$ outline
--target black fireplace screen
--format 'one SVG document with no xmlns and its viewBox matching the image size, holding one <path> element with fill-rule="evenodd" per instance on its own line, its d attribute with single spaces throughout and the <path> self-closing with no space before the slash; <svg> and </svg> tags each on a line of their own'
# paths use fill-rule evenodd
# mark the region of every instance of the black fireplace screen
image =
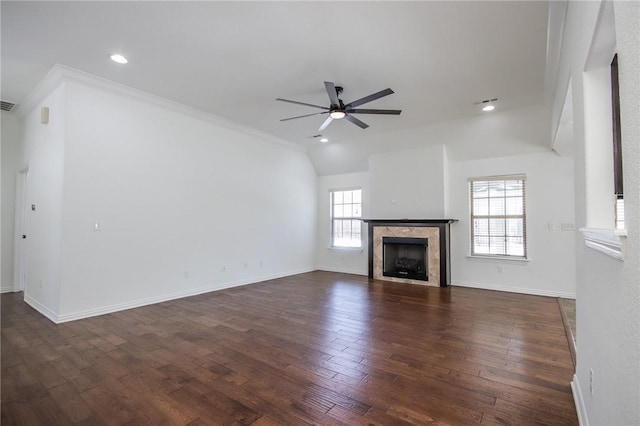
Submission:
<svg viewBox="0 0 640 426">
<path fill-rule="evenodd" d="M 428 269 L 427 264 L 428 238 L 383 237 L 383 275 L 386 276 L 428 281 Z"/>
</svg>

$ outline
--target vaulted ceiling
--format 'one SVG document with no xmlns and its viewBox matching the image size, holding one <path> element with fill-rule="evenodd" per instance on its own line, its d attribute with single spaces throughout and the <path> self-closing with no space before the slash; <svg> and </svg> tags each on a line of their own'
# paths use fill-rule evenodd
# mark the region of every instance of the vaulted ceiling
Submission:
<svg viewBox="0 0 640 426">
<path fill-rule="evenodd" d="M 1 2 L 2 100 L 20 103 L 54 64 L 59 63 L 229 119 L 306 148 L 320 175 L 365 169 L 368 154 L 427 143 L 447 143 L 453 156 L 461 159 L 549 149 L 548 122 L 544 98 L 549 3 L 543 1 L 303 2 Z M 344 120 L 334 121 L 323 133 L 331 142 L 324 144 L 313 138 L 326 116 L 315 116 L 282 122 L 282 118 L 318 112 L 314 108 L 274 101 L 279 97 L 319 105 L 329 105 L 323 81 L 331 81 L 345 88 L 341 98 L 347 102 L 390 87 L 395 93 L 365 105 L 369 108 L 402 109 L 401 116 L 359 115 L 370 127 L 364 130 Z M 483 113 L 475 102 L 498 97 L 494 113 Z M 122 53 L 130 63 L 121 66 L 108 59 L 111 53 Z"/>
</svg>

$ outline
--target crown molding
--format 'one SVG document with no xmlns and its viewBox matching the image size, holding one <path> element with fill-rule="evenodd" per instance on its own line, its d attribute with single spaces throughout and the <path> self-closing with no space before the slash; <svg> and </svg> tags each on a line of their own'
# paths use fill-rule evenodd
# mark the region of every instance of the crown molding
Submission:
<svg viewBox="0 0 640 426">
<path fill-rule="evenodd" d="M 100 77 L 56 63 L 52 68 L 19 106 L 16 112 L 21 119 L 35 108 L 56 88 L 65 83 L 80 84 L 114 93 L 158 106 L 165 109 L 211 123 L 218 126 L 295 150 L 302 152 L 306 152 L 305 148 L 290 142 L 252 128 L 168 99 L 164 98 Z"/>
</svg>

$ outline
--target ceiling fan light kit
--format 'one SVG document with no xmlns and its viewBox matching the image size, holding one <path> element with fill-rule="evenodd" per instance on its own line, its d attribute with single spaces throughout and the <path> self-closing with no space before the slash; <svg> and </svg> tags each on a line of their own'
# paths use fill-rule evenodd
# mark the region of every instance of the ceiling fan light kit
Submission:
<svg viewBox="0 0 640 426">
<path fill-rule="evenodd" d="M 110 57 L 111 60 L 119 64 L 126 64 L 128 63 L 128 59 L 122 55 L 120 54 L 112 54 Z"/>
<path fill-rule="evenodd" d="M 394 93 L 390 88 L 388 88 L 357 100 L 345 104 L 339 97 L 343 90 L 343 88 L 334 84 L 335 83 L 325 81 L 324 83 L 330 102 L 329 107 L 317 105 L 280 98 L 275 99 L 279 101 L 297 104 L 321 109 L 325 111 L 315 113 L 281 119 L 280 121 L 284 121 L 317 115 L 330 114 L 317 131 L 323 131 L 334 119 L 344 119 L 354 124 L 363 129 L 370 127 L 365 123 L 352 115 L 355 114 L 399 115 L 402 110 L 370 109 L 356 109 L 356 107 Z"/>
</svg>

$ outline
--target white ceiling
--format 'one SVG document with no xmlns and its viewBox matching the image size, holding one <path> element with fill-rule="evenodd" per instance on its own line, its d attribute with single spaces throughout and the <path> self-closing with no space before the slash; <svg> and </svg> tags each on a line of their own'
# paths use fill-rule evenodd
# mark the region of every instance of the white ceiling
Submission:
<svg viewBox="0 0 640 426">
<path fill-rule="evenodd" d="M 451 139 L 453 156 L 463 159 L 481 152 L 488 157 L 510 152 L 508 144 L 536 149 L 549 148 L 546 121 L 542 113 L 547 39 L 548 3 L 543 1 L 337 2 L 13 2 L 1 1 L 2 100 L 20 103 L 53 65 L 59 63 L 215 114 L 305 147 L 320 174 L 363 170 L 368 153 L 422 143 L 434 143 L 443 123 L 448 123 L 476 145 L 470 156 L 469 149 Z M 403 109 L 401 116 L 357 115 L 370 126 L 365 131 L 344 120 L 333 122 L 323 133 L 331 142 L 321 146 L 313 138 L 326 115 L 283 122 L 279 119 L 319 111 L 312 108 L 274 101 L 278 97 L 327 106 L 329 102 L 323 83 L 326 79 L 344 87 L 344 103 L 390 87 L 396 93 L 361 107 Z M 481 113 L 474 102 L 499 97 L 495 113 Z M 119 52 L 130 59 L 126 66 L 109 61 L 110 53 Z M 354 157 L 335 161 L 336 152 Z M 501 131 L 495 124 L 500 121 L 506 126 Z"/>
</svg>

